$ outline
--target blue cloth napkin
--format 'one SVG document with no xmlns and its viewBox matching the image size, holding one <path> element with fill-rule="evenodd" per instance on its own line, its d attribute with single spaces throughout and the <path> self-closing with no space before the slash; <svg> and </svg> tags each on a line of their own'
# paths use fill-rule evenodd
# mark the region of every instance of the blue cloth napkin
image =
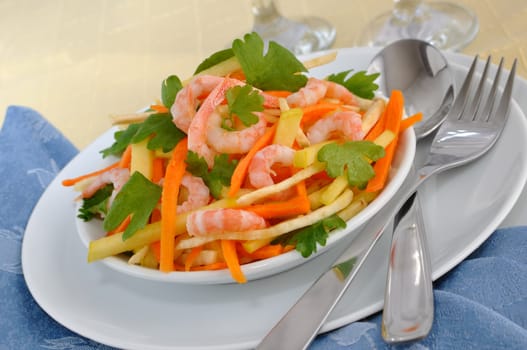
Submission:
<svg viewBox="0 0 527 350">
<path fill-rule="evenodd" d="M 309 349 L 416 349 L 527 349 L 527 227 L 514 227 L 498 230 L 474 253 L 444 277 L 434 283 L 436 314 L 431 334 L 422 341 L 392 347 L 384 343 L 380 335 L 380 313 L 317 337 Z M 69 141 L 40 115 L 29 108 L 12 106 L 8 108 L 0 136 L 0 196 L 2 200 L 0 216 L 0 349 L 112 349 L 80 336 L 58 324 L 41 309 L 31 296 L 24 281 L 20 257 L 22 238 L 33 207 L 48 184 L 78 151 Z"/>
</svg>

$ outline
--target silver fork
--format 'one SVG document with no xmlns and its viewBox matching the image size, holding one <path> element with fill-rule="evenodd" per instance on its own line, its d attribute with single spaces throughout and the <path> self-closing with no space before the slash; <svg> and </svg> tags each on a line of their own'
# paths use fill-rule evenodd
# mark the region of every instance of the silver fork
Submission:
<svg viewBox="0 0 527 350">
<path fill-rule="evenodd" d="M 471 123 L 466 127 L 465 132 L 478 132 L 490 148 L 501 132 L 500 124 L 505 122 L 501 120 L 494 125 L 489 125 L 493 105 L 503 63 L 502 58 L 495 78 L 495 82 L 490 91 L 488 103 L 482 108 L 482 98 L 490 60 L 490 56 L 483 70 L 480 82 L 474 94 L 472 104 L 467 105 L 470 91 L 470 85 L 477 60 L 477 56 L 462 87 L 448 119 L 449 124 L 442 129 L 442 133 L 435 138 L 427 166 L 445 161 L 438 158 L 453 150 L 458 149 L 463 153 L 454 156 L 466 158 L 470 152 L 474 152 L 474 157 L 479 157 L 478 152 L 486 152 L 482 145 L 475 143 L 473 138 L 466 138 L 462 132 L 466 123 Z M 427 335 L 432 325 L 433 310 L 418 310 L 420 318 L 412 317 L 407 318 L 402 317 L 403 311 L 394 312 L 399 308 L 403 307 L 404 301 L 410 295 L 404 295 L 405 291 L 400 288 L 389 288 L 392 281 L 388 280 L 382 322 L 382 335 L 386 342 L 393 343 L 418 339 Z M 416 295 L 419 297 L 433 297 L 431 290 Z M 399 267 L 400 278 L 409 277 L 409 275 L 404 276 L 407 270 L 403 270 Z M 422 300 L 419 305 L 413 300 L 410 305 L 430 306 Z M 413 201 L 409 200 L 402 207 L 411 205 Z M 423 169 L 421 169 L 421 176 L 427 176 Z M 427 285 L 419 285 L 420 288 L 432 287 Z M 498 110 L 495 117 L 500 115 Z M 441 151 L 442 147 L 449 148 Z M 463 161 L 469 162 L 468 158 Z M 394 270 L 397 267 L 391 266 Z M 396 301 L 392 305 L 391 301 Z"/>
<path fill-rule="evenodd" d="M 497 106 L 495 104 L 499 94 L 498 87 L 502 73 L 503 57 L 500 62 L 492 85 L 486 99 L 482 98 L 484 93 L 490 61 L 489 57 L 475 91 L 471 87 L 478 60 L 476 55 L 463 84 L 445 121 L 438 131 L 431 145 L 427 159 L 423 167 L 417 171 L 417 177 L 408 180 L 398 197 L 398 201 L 390 203 L 369 221 L 345 252 L 336 258 L 332 267 L 322 274 L 265 337 L 256 349 L 305 349 L 313 339 L 328 316 L 342 296 L 384 231 L 391 219 L 397 211 L 415 192 L 422 183 L 434 175 L 446 170 L 469 163 L 486 153 L 495 143 L 504 128 L 508 115 L 516 68 L 516 58 L 513 64 Z"/>
</svg>

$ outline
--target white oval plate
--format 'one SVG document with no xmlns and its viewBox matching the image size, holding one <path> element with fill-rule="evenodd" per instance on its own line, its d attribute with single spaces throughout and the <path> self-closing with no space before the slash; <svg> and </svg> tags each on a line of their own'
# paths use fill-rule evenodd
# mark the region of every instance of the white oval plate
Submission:
<svg viewBox="0 0 527 350">
<path fill-rule="evenodd" d="M 25 279 L 30 291 L 38 303 L 50 316 L 74 332 L 105 344 L 128 349 L 246 349 L 254 347 L 313 281 L 316 276 L 328 267 L 332 259 L 330 252 L 321 255 L 294 269 L 269 277 L 243 284 L 206 285 L 172 284 L 131 278 L 99 264 L 86 264 L 86 249 L 78 237 L 74 223 L 75 207 L 71 199 L 71 190 L 60 185 L 60 180 L 90 170 L 90 166 L 70 163 L 48 188 L 35 208 L 26 228 L 22 251 L 22 263 Z M 509 122 L 494 149 L 474 163 L 438 176 L 423 188 L 423 206 L 433 264 L 434 278 L 438 278 L 465 258 L 491 234 L 510 211 L 521 192 L 527 176 L 527 125 L 521 109 L 515 101 L 512 106 Z M 366 261 L 353 284 L 330 316 L 321 331 L 328 331 L 372 314 L 382 308 L 390 236 L 385 235 Z M 364 69 L 377 50 L 368 48 L 340 50 L 338 55 L 357 69 Z M 463 67 L 455 65 L 456 77 L 460 79 L 470 59 L 463 55 L 446 54 L 450 60 L 463 63 Z M 516 91 L 527 91 L 527 81 L 518 78 Z M 527 101 L 522 107 L 527 110 Z"/>
</svg>

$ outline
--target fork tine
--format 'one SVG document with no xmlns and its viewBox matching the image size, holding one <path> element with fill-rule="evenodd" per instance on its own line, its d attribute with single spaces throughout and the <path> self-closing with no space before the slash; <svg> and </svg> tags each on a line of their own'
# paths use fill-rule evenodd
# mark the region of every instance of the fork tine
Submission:
<svg viewBox="0 0 527 350">
<path fill-rule="evenodd" d="M 467 111 L 462 115 L 461 119 L 466 120 L 475 120 L 478 114 L 479 109 L 480 111 L 481 98 L 486 85 L 488 70 L 491 63 L 491 57 L 489 54 L 485 65 L 478 85 L 474 94 L 474 98 Z M 496 79 L 493 86 L 493 87 L 498 85 Z"/>
<path fill-rule="evenodd" d="M 514 61 L 505 85 L 500 102 L 496 111 L 491 117 L 494 122 L 498 123 L 504 123 L 508 116 L 512 94 L 515 76 L 517 63 L 517 58 Z"/>
<path fill-rule="evenodd" d="M 495 75 L 494 82 L 488 96 L 487 101 L 483 110 L 477 118 L 481 120 L 487 121 L 490 117 L 493 109 L 495 100 L 496 100 L 497 88 L 500 81 L 504 58 L 502 57 L 501 59 Z"/>
<path fill-rule="evenodd" d="M 473 60 L 468 72 L 462 85 L 462 86 L 458 92 L 448 116 L 448 118 L 459 119 L 462 115 L 466 105 L 474 71 L 477 64 L 478 59 L 478 55 L 476 55 Z"/>
</svg>

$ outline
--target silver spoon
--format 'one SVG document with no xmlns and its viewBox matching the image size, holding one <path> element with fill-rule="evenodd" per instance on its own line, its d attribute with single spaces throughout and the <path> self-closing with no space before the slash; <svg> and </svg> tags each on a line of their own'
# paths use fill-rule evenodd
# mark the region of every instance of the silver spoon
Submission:
<svg viewBox="0 0 527 350">
<path fill-rule="evenodd" d="M 336 261 L 330 269 L 321 276 L 316 281 L 265 337 L 255 349 L 306 349 L 324 322 L 351 283 L 367 257 L 382 235 L 380 230 L 385 222 L 383 218 L 393 212 L 397 203 L 392 201 L 376 215 L 382 219 L 370 221 L 349 247 L 344 246 L 345 250 L 337 254 Z M 422 110 L 424 116 L 430 116 L 420 125 L 426 125 L 427 133 L 418 133 L 423 137 L 433 131 L 444 120 L 453 98 L 452 79 L 443 58 L 435 48 L 424 42 L 408 39 L 393 44 L 384 50 L 391 52 L 389 62 L 380 53 L 372 62 L 370 69 L 380 71 L 389 76 L 380 81 L 381 90 L 386 91 L 396 88 L 407 94 L 405 105 L 408 115 Z M 394 87 L 386 84 L 395 81 L 401 84 Z M 395 80 L 394 76 L 398 76 L 402 79 L 406 75 L 408 79 L 400 80 Z M 420 99 L 429 102 L 425 104 L 418 103 Z M 430 101 L 429 97 L 437 97 Z M 401 55 L 395 55 L 400 50 Z"/>
<path fill-rule="evenodd" d="M 386 286 L 382 323 L 382 337 L 389 343 L 405 342 L 422 338 L 428 335 L 433 323 L 434 305 L 430 258 L 427 246 L 425 230 L 419 200 L 417 193 L 408 200 L 395 217 Z M 405 39 L 394 43 L 386 47 L 373 58 L 368 72 L 380 72 L 379 88 L 386 96 L 394 89 L 402 90 L 405 100 L 405 108 L 410 115 L 422 110 L 425 119 L 413 127 L 418 140 L 422 139 L 434 131 L 444 119 L 453 101 L 453 79 L 446 60 L 437 48 L 423 41 L 412 39 Z"/>
</svg>

